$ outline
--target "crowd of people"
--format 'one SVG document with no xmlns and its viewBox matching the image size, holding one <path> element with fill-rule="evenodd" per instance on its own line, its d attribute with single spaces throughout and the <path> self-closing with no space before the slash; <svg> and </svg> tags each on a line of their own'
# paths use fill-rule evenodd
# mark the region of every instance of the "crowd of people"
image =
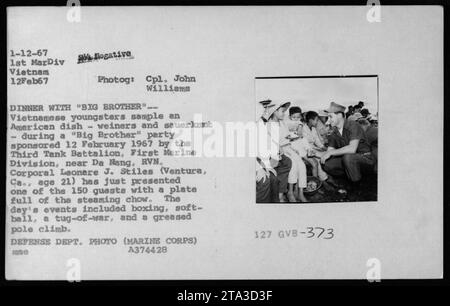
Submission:
<svg viewBox="0 0 450 306">
<path fill-rule="evenodd" d="M 288 102 L 266 100 L 260 102 L 263 112 L 260 118 L 264 125 L 268 136 L 274 141 L 273 131 L 277 131 L 275 140 L 276 146 L 276 151 L 256 158 L 256 194 L 258 203 L 297 202 L 308 202 L 305 192 L 310 176 L 320 180 L 325 189 L 329 191 L 342 187 L 335 178 L 344 176 L 352 188 L 357 188 L 366 173 L 376 173 L 377 169 L 378 147 L 378 120 L 376 114 L 371 114 L 362 101 L 347 108 L 332 101 L 328 109 L 324 110 L 303 112 L 300 106 L 293 106 Z"/>
</svg>

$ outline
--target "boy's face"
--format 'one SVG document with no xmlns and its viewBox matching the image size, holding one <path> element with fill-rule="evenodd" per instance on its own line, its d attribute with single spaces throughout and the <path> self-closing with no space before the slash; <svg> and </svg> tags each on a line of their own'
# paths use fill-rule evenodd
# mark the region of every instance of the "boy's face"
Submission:
<svg viewBox="0 0 450 306">
<path fill-rule="evenodd" d="M 282 107 L 279 108 L 279 109 L 275 111 L 273 115 L 275 116 L 273 117 L 280 121 L 281 120 L 283 120 L 285 113 L 286 109 Z"/>
<path fill-rule="evenodd" d="M 290 114 L 290 119 L 294 121 L 300 121 L 301 117 L 301 114 L 299 113 L 295 113 L 291 115 Z"/>
</svg>

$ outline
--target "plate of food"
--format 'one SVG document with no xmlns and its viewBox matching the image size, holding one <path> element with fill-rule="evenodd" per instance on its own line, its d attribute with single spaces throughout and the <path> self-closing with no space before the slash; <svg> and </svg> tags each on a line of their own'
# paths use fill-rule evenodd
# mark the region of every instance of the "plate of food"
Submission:
<svg viewBox="0 0 450 306">
<path fill-rule="evenodd" d="M 307 185 L 303 192 L 306 194 L 311 195 L 315 193 L 321 188 L 322 184 L 322 182 L 316 177 L 312 176 L 308 176 L 307 179 Z"/>
<path fill-rule="evenodd" d="M 291 133 L 290 133 L 285 137 L 289 140 L 295 140 L 301 137 L 297 134 L 293 132 Z"/>
</svg>

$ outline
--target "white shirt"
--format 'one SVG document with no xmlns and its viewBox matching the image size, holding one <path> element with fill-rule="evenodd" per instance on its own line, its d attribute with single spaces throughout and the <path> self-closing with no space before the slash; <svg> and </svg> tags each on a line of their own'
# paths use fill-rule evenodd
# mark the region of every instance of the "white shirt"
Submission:
<svg viewBox="0 0 450 306">
<path fill-rule="evenodd" d="M 279 122 L 279 146 L 282 147 L 287 145 L 291 142 L 290 141 L 287 137 L 290 133 L 289 128 L 287 122 L 286 122 L 282 120 L 282 121 Z"/>
<path fill-rule="evenodd" d="M 270 122 L 264 123 L 262 121 L 258 121 L 258 137 L 256 147 L 258 150 L 258 156 L 266 168 L 271 168 L 270 159 L 279 160 L 279 139 L 274 139 L 279 131 L 279 127 L 278 123 L 274 122 Z M 265 138 L 265 140 L 261 138 Z M 260 143 L 258 142 L 263 141 Z"/>
</svg>

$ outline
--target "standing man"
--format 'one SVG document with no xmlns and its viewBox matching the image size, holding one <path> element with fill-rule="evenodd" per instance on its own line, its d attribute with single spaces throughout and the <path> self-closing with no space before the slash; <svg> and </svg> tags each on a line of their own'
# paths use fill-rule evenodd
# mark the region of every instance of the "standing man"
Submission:
<svg viewBox="0 0 450 306">
<path fill-rule="evenodd" d="M 362 177 L 361 170 L 364 168 L 373 168 L 375 162 L 371 152 L 371 148 L 368 143 L 367 138 L 362 128 L 357 122 L 347 120 L 344 115 L 345 107 L 341 105 L 331 102 L 329 109 L 326 111 L 329 115 L 329 122 L 333 130 L 332 134 L 329 137 L 329 143 L 328 150 L 322 154 L 320 154 L 321 162 L 324 166 L 323 168 L 328 174 L 337 176 L 342 175 L 346 175 L 351 182 L 356 183 L 360 181 Z"/>
<path fill-rule="evenodd" d="M 358 112 L 348 117 L 347 120 L 352 121 L 357 121 L 362 118 L 364 118 L 361 113 L 358 113 Z"/>
<path fill-rule="evenodd" d="M 353 115 L 354 111 L 354 107 L 351 105 L 352 106 L 348 106 L 348 112 L 346 114 L 346 118 L 347 118 L 352 115 Z"/>
<path fill-rule="evenodd" d="M 362 108 L 363 107 L 359 104 L 355 105 L 354 104 L 353 110 L 353 114 L 358 113 L 360 113 Z"/>
</svg>

